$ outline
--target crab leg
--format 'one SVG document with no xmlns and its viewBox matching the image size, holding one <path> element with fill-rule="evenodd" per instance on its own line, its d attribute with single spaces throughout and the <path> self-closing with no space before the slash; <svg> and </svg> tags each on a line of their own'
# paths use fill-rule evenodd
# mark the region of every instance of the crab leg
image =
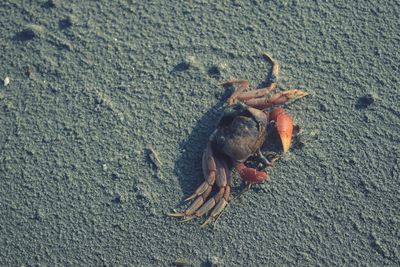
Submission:
<svg viewBox="0 0 400 267">
<path fill-rule="evenodd" d="M 268 86 L 264 88 L 259 89 L 241 93 L 237 97 L 238 100 L 244 102 L 251 99 L 264 96 L 267 95 L 275 89 L 276 89 L 277 85 L 276 83 L 273 83 Z"/>
<path fill-rule="evenodd" d="M 264 52 L 263 55 L 265 58 L 266 59 L 270 61 L 272 65 L 271 78 L 269 79 L 273 82 L 271 83 L 276 83 L 278 79 L 279 75 L 279 64 L 277 60 L 273 59 L 271 55 L 267 53 Z"/>
<path fill-rule="evenodd" d="M 211 191 L 211 186 L 209 191 L 205 191 L 202 195 L 197 198 L 188 209 L 181 213 L 171 213 L 167 215 L 177 217 L 184 217 L 183 222 L 190 220 L 196 217 L 200 217 L 212 210 L 207 220 L 200 226 L 204 226 L 208 224 L 222 212 L 228 203 L 230 192 L 230 172 L 226 164 L 223 160 L 214 159 L 217 164 L 217 168 L 216 183 L 219 188 L 219 192 L 209 199 L 204 203 L 204 201 Z"/>
<path fill-rule="evenodd" d="M 184 200 L 187 201 L 196 198 L 190 206 L 184 212 L 180 212 L 168 213 L 167 216 L 178 217 L 188 217 L 195 213 L 204 203 L 211 192 L 216 179 L 216 164 L 210 143 L 208 143 L 206 148 L 203 154 L 202 162 L 203 172 L 205 179 L 203 183 L 197 188 L 193 194 Z"/>
<path fill-rule="evenodd" d="M 249 82 L 246 80 L 230 80 L 220 84 L 224 86 L 227 85 L 231 85 L 238 84 L 238 86 L 237 88 L 232 94 L 227 101 L 228 105 L 233 105 L 236 101 L 239 95 L 248 90 L 249 88 Z"/>
<path fill-rule="evenodd" d="M 226 165 L 224 161 L 216 160 L 217 164 L 217 176 L 216 183 L 219 188 L 218 193 L 209 199 L 202 205 L 196 210 L 190 214 L 184 215 L 185 219 L 182 221 L 187 221 L 192 219 L 196 217 L 200 217 L 202 216 L 211 210 L 211 212 L 208 218 L 201 226 L 205 226 L 215 218 L 220 213 L 221 213 L 226 206 L 228 202 L 230 191 L 230 185 L 228 184 L 229 174 L 229 170 Z"/>
<path fill-rule="evenodd" d="M 229 105 L 235 104 L 236 100 L 243 101 L 267 95 L 274 90 L 277 86 L 276 82 L 278 78 L 279 74 L 279 65 L 277 61 L 272 58 L 269 54 L 263 53 L 264 57 L 271 62 L 272 68 L 271 79 L 272 83 L 267 87 L 255 90 L 247 91 L 249 88 L 249 82 L 246 80 L 230 80 L 221 84 L 224 85 L 233 85 L 238 84 L 236 91 L 231 95 L 227 101 Z"/>
<path fill-rule="evenodd" d="M 200 195 L 208 189 L 214 185 L 216 176 L 216 163 L 215 161 L 210 143 L 208 143 L 206 148 L 203 154 L 202 162 L 203 174 L 205 178 L 205 180 L 196 190 L 192 195 L 185 199 L 185 201 L 191 200 L 192 199 Z"/>
<path fill-rule="evenodd" d="M 273 96 L 269 98 L 255 98 L 244 101 L 243 101 L 245 104 L 258 109 L 263 109 L 277 105 L 283 104 L 291 100 L 295 100 L 303 97 L 308 95 L 309 94 L 305 92 L 297 89 L 293 89 L 285 91 L 276 94 Z"/>
<path fill-rule="evenodd" d="M 230 193 L 230 171 L 224 160 L 220 159 L 214 158 L 210 142 L 203 154 L 203 171 L 206 177 L 205 181 L 201 184 L 191 196 L 185 200 L 189 200 L 196 198 L 192 203 L 185 211 L 181 212 L 168 213 L 167 215 L 174 217 L 184 217 L 184 221 L 188 221 L 195 217 L 200 217 L 202 216 L 211 210 L 210 216 L 202 226 L 206 225 L 222 212 L 222 211 L 226 206 L 228 202 Z M 212 190 L 214 183 L 219 187 L 218 193 L 206 201 Z"/>
<path fill-rule="evenodd" d="M 206 221 L 201 225 L 201 228 L 205 226 L 215 219 L 225 208 L 229 202 L 230 190 L 230 172 L 224 160 L 217 162 L 223 166 L 217 169 L 218 171 L 216 183 L 219 188 L 219 192 L 212 198 L 207 202 L 210 202 L 208 207 L 205 203 L 203 206 L 198 212 L 200 213 L 195 215 L 199 216 L 197 217 L 201 216 L 210 210 L 211 210 L 210 214 Z M 205 207 L 203 211 L 199 211 L 204 207 Z"/>
</svg>

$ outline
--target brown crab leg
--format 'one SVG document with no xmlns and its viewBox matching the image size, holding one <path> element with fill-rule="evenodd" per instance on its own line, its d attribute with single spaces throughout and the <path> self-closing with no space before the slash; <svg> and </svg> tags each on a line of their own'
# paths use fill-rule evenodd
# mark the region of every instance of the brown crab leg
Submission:
<svg viewBox="0 0 400 267">
<path fill-rule="evenodd" d="M 203 204 L 196 205 L 192 204 L 195 208 L 189 207 L 190 211 L 189 212 L 185 211 L 183 216 L 176 215 L 175 217 L 184 217 L 183 222 L 190 220 L 196 217 L 200 217 L 202 216 L 211 210 L 210 216 L 208 218 L 202 225 L 203 226 L 207 225 L 210 222 L 217 216 L 221 213 L 228 203 L 230 192 L 230 186 L 228 181 L 230 181 L 229 170 L 226 164 L 223 160 L 216 160 L 217 166 L 217 170 L 216 183 L 219 188 L 218 193 L 209 199 Z M 193 210 L 196 208 L 198 210 Z"/>
<path fill-rule="evenodd" d="M 219 170 L 216 183 L 217 185 L 220 189 L 218 193 L 214 198 L 212 202 L 213 205 L 208 208 L 205 212 L 209 211 L 212 208 L 211 212 L 209 216 L 205 222 L 200 226 L 203 227 L 210 223 L 212 221 L 224 210 L 228 203 L 230 194 L 230 171 L 224 161 L 220 161 L 220 162 L 222 166 L 217 170 Z"/>
<path fill-rule="evenodd" d="M 244 101 L 243 101 L 245 104 L 258 109 L 263 109 L 274 106 L 275 105 L 280 105 L 285 103 L 291 100 L 295 100 L 303 97 L 308 95 L 309 94 L 305 92 L 297 89 L 292 89 L 290 90 L 284 91 L 276 94 L 270 98 L 255 98 Z"/>
<path fill-rule="evenodd" d="M 191 218 L 190 216 L 194 214 L 204 203 L 207 198 L 210 194 L 212 190 L 212 187 L 209 187 L 204 193 L 197 197 L 187 209 L 183 212 L 177 212 L 169 213 L 166 215 L 173 217 L 186 217 Z"/>
<path fill-rule="evenodd" d="M 196 198 L 193 202 L 190 207 L 183 212 L 175 212 L 166 214 L 169 216 L 176 217 L 186 217 L 190 216 L 198 210 L 204 203 L 207 198 L 211 192 L 216 179 L 217 166 L 215 161 L 210 143 L 209 142 L 203 154 L 202 162 L 203 172 L 205 179 L 203 183 L 198 187 L 192 195 L 184 200 L 187 201 Z"/>
<path fill-rule="evenodd" d="M 247 100 L 260 97 L 267 95 L 273 91 L 275 88 L 276 90 L 277 84 L 275 83 L 273 83 L 266 87 L 246 92 L 244 92 L 238 95 L 237 98 L 239 101 L 243 101 L 244 102 Z"/>
<path fill-rule="evenodd" d="M 185 199 L 185 201 L 191 200 L 192 199 L 200 195 L 204 192 L 210 187 L 212 187 L 215 182 L 216 174 L 216 165 L 212 150 L 211 145 L 209 142 L 203 154 L 202 163 L 203 172 L 205 179 L 205 180 L 196 190 L 192 195 Z"/>
<path fill-rule="evenodd" d="M 220 84 L 224 86 L 227 85 L 233 85 L 237 84 L 238 86 L 237 88 L 228 99 L 227 101 L 228 105 L 232 105 L 236 102 L 238 95 L 239 95 L 249 89 L 249 82 L 246 80 L 230 80 Z"/>
<path fill-rule="evenodd" d="M 228 170 L 224 162 L 216 159 L 217 167 L 216 183 L 219 188 L 219 189 L 218 193 L 209 199 L 197 210 L 191 214 L 184 217 L 187 217 L 183 220 L 186 221 L 190 220 L 195 217 L 201 217 L 212 209 L 212 214 L 216 206 L 220 206 L 223 204 L 219 204 L 225 195 L 227 186 Z M 210 217 L 213 218 L 211 213 Z"/>
<path fill-rule="evenodd" d="M 266 59 L 270 61 L 272 65 L 272 69 L 271 74 L 272 74 L 270 80 L 271 78 L 272 83 L 276 83 L 279 76 L 279 64 L 277 60 L 273 59 L 271 55 L 267 53 L 264 52 L 263 55 Z"/>
<path fill-rule="evenodd" d="M 249 82 L 246 80 L 232 80 L 222 83 L 222 85 L 233 85 L 237 84 L 238 86 L 235 92 L 231 95 L 227 101 L 229 105 L 235 104 L 236 100 L 243 101 L 264 96 L 268 94 L 274 90 L 277 86 L 276 82 L 278 78 L 279 74 L 279 65 L 277 61 L 272 58 L 269 54 L 263 53 L 264 57 L 271 62 L 272 66 L 272 72 L 271 79 L 272 83 L 268 86 L 264 88 L 259 89 L 246 92 L 249 88 Z"/>
</svg>

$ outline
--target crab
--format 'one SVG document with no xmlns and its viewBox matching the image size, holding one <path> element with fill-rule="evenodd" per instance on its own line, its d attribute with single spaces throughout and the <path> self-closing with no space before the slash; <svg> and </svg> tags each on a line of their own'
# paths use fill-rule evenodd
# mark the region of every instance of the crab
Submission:
<svg viewBox="0 0 400 267">
<path fill-rule="evenodd" d="M 222 85 L 235 85 L 236 89 L 228 99 L 221 118 L 216 129 L 210 136 L 202 158 L 202 165 L 204 180 L 194 193 L 185 199 L 186 201 L 193 200 L 192 204 L 184 211 L 168 213 L 169 216 L 182 218 L 186 221 L 210 213 L 202 227 L 215 220 L 228 204 L 230 200 L 231 184 L 231 172 L 234 168 L 239 174 L 241 178 L 249 187 L 253 184 L 263 183 L 269 178 L 268 174 L 262 169 L 246 166 L 246 160 L 255 155 L 266 167 L 273 164 L 259 151 L 270 135 L 271 128 L 277 132 L 281 142 L 283 154 L 290 149 L 293 130 L 293 119 L 287 111 L 280 107 L 268 110 L 277 105 L 281 105 L 289 101 L 301 98 L 309 94 L 297 89 L 293 89 L 280 92 L 268 98 L 267 95 L 277 88 L 277 80 L 279 73 L 279 63 L 268 54 L 262 54 L 272 65 L 271 81 L 267 87 L 255 90 L 249 90 L 249 82 L 245 80 L 232 80 L 222 83 Z M 210 197 L 214 187 L 218 188 L 216 193 Z"/>
</svg>

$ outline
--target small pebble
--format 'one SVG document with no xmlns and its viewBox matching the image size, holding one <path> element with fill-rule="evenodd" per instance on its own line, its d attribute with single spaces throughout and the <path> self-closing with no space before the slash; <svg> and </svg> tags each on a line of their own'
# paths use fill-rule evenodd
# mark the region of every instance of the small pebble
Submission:
<svg viewBox="0 0 400 267">
<path fill-rule="evenodd" d="M 30 66 L 26 66 L 28 67 L 25 67 L 25 74 L 27 77 L 31 77 L 33 73 L 33 71 L 31 67 Z"/>
<path fill-rule="evenodd" d="M 4 82 L 4 86 L 8 86 L 10 83 L 10 78 L 8 77 L 6 77 L 3 82 Z"/>
</svg>

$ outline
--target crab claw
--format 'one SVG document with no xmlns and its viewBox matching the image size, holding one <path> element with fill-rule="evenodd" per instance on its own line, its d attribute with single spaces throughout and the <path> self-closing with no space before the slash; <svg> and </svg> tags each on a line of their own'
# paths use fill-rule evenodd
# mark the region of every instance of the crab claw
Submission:
<svg viewBox="0 0 400 267">
<path fill-rule="evenodd" d="M 271 111 L 269 115 L 270 120 L 276 121 L 275 122 L 275 126 L 280 137 L 284 153 L 285 152 L 287 152 L 290 148 L 293 130 L 293 120 L 289 113 L 285 110 L 284 109 L 279 107 Z"/>
<path fill-rule="evenodd" d="M 259 171 L 253 168 L 251 168 L 247 167 L 244 163 L 238 163 L 235 167 L 235 168 L 238 172 L 243 180 L 247 182 L 254 183 L 261 183 L 268 179 L 269 177 L 267 173 L 263 171 Z"/>
</svg>

